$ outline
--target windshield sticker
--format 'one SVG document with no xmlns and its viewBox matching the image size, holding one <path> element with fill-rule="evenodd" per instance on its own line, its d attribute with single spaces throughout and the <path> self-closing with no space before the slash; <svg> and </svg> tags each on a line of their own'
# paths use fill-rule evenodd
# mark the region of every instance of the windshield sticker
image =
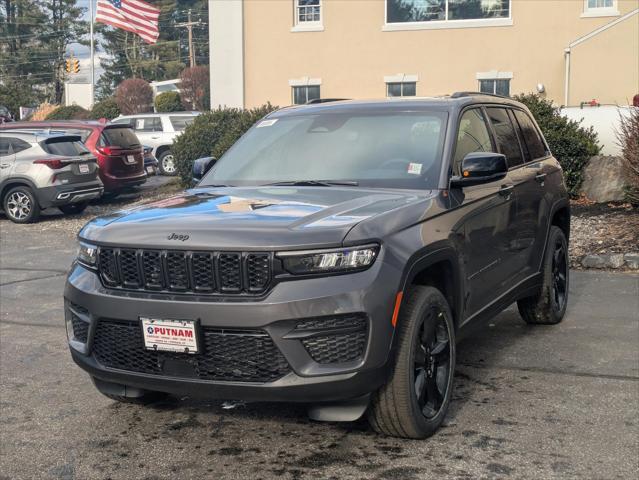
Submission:
<svg viewBox="0 0 639 480">
<path fill-rule="evenodd" d="M 256 128 L 268 127 L 271 126 L 277 122 L 277 119 L 272 119 L 268 120 L 264 120 L 258 124 Z"/>
<path fill-rule="evenodd" d="M 416 163 L 409 163 L 407 172 L 408 174 L 417 175 L 421 175 L 422 168 L 422 164 Z"/>
</svg>

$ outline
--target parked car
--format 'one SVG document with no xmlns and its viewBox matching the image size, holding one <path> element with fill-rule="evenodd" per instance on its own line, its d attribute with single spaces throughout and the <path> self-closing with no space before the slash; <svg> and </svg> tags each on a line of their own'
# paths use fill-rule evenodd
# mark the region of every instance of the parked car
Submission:
<svg viewBox="0 0 639 480">
<path fill-rule="evenodd" d="M 472 328 L 515 302 L 527 324 L 558 324 L 565 314 L 569 290 L 568 272 L 569 200 L 560 167 L 525 105 L 502 97 L 464 92 L 440 98 L 337 102 L 289 107 L 270 114 L 246 133 L 213 166 L 195 188 L 171 198 L 89 222 L 79 233 L 80 249 L 65 286 L 65 315 L 71 355 L 76 363 L 90 374 L 98 390 L 116 401 L 147 401 L 164 393 L 253 401 L 306 402 L 312 419 L 341 421 L 355 420 L 366 412 L 374 430 L 399 437 L 422 438 L 432 435 L 443 422 L 451 400 L 456 359 L 456 342 Z"/>
<path fill-rule="evenodd" d="M 159 165 L 158 161 L 153 154 L 153 148 L 148 146 L 143 146 L 143 150 L 144 166 L 147 175 L 156 175 L 158 170 L 158 165 Z"/>
<path fill-rule="evenodd" d="M 177 174 L 176 166 L 173 155 L 170 150 L 173 141 L 200 112 L 172 112 L 170 113 L 150 113 L 134 115 L 120 116 L 112 121 L 116 124 L 129 124 L 134 130 L 141 142 L 146 145 L 153 147 L 153 154 L 158 159 L 160 172 L 164 175 L 169 175 L 173 176 Z"/>
<path fill-rule="evenodd" d="M 7 107 L 0 105 L 0 125 L 6 123 L 11 122 L 13 121 L 13 117 Z"/>
<path fill-rule="evenodd" d="M 79 135 L 86 146 L 97 159 L 100 177 L 104 185 L 105 195 L 114 196 L 133 187 L 143 184 L 147 176 L 144 168 L 142 147 L 133 130 L 126 125 L 116 125 L 98 121 L 45 121 L 41 122 L 17 122 L 0 126 L 0 131 L 7 131 L 13 129 L 37 131 L 45 131 L 52 134 L 70 134 Z"/>
<path fill-rule="evenodd" d="M 37 221 L 41 210 L 50 207 L 57 207 L 63 212 L 69 214 L 82 213 L 90 200 L 100 197 L 103 191 L 103 186 L 98 175 L 98 167 L 95 158 L 83 144 L 79 136 L 65 135 L 53 135 L 15 130 L 0 132 L 0 197 L 5 214 L 14 223 L 31 223 Z"/>
</svg>

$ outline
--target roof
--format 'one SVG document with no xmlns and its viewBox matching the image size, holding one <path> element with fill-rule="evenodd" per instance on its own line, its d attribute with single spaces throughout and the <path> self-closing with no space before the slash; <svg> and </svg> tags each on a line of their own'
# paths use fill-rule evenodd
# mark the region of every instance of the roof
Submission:
<svg viewBox="0 0 639 480">
<path fill-rule="evenodd" d="M 118 116 L 115 120 L 125 118 L 153 117 L 166 116 L 178 116 L 183 115 L 196 116 L 202 113 L 199 111 L 175 111 L 173 112 L 152 112 L 133 114 L 126 115 L 122 115 Z"/>
<path fill-rule="evenodd" d="M 27 121 L 13 122 L 0 125 L 0 129 L 13 130 L 22 128 L 31 130 L 35 128 L 42 128 L 44 129 L 52 127 L 103 127 L 109 124 L 108 123 L 104 123 L 97 120 L 51 120 L 49 121 Z"/>
</svg>

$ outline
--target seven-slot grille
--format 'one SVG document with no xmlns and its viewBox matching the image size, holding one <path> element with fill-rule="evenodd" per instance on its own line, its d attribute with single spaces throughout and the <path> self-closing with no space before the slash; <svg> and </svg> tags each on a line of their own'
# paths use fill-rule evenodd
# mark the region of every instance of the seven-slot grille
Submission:
<svg viewBox="0 0 639 480">
<path fill-rule="evenodd" d="M 202 294 L 260 294 L 268 288 L 271 278 L 271 257 L 270 253 L 210 252 L 202 252 L 151 250 L 100 247 L 98 255 L 98 266 L 102 282 L 106 287 L 150 291 Z"/>
</svg>

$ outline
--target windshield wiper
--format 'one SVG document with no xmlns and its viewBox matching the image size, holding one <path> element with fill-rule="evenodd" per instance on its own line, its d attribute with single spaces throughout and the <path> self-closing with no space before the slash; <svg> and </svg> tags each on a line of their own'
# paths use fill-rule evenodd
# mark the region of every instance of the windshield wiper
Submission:
<svg viewBox="0 0 639 480">
<path fill-rule="evenodd" d="M 356 181 L 325 180 L 295 180 L 291 181 L 284 181 L 269 183 L 260 186 L 327 186 L 325 187 L 334 186 L 357 186 L 360 184 Z"/>
</svg>

